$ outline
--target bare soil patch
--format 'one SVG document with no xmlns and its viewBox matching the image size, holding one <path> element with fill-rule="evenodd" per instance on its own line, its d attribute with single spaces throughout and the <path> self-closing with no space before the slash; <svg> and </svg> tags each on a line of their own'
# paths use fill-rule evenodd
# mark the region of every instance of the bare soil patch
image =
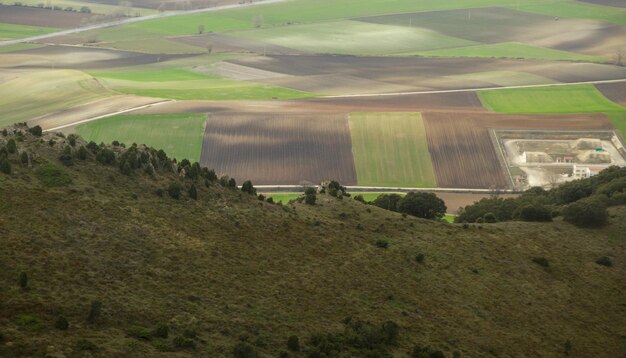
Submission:
<svg viewBox="0 0 626 358">
<path fill-rule="evenodd" d="M 626 8 L 626 3 L 622 0 L 581 0 L 579 1 L 595 4 L 609 6 L 618 7 L 622 7 Z"/>
<path fill-rule="evenodd" d="M 458 193 L 436 192 L 435 194 L 444 201 L 447 208 L 447 212 L 453 214 L 457 214 L 459 208 L 467 206 L 472 204 L 484 198 L 490 197 L 494 194 L 468 193 Z M 513 198 L 519 196 L 516 194 L 500 194 L 497 196 L 504 198 Z"/>
<path fill-rule="evenodd" d="M 0 5 L 0 22 L 24 25 L 49 27 L 56 28 L 74 28 L 86 24 L 93 15 L 76 12 L 53 10 L 32 7 L 14 6 Z"/>
<path fill-rule="evenodd" d="M 612 101 L 621 105 L 626 106 L 626 82 L 620 82 L 622 83 L 600 84 L 596 85 L 596 88 L 601 91 L 603 95 Z"/>
<path fill-rule="evenodd" d="M 610 121 L 603 114 L 573 115 L 507 115 L 486 113 L 482 114 L 470 113 L 423 113 L 427 134 L 429 147 L 439 187 L 468 188 L 485 188 L 504 189 L 511 185 L 489 133 L 489 128 L 524 129 L 558 129 L 562 130 L 605 129 L 612 129 Z"/>
<path fill-rule="evenodd" d="M 288 184 L 317 183 L 326 179 L 334 179 L 348 185 L 356 185 L 356 174 L 351 149 L 351 143 L 347 115 L 343 114 L 312 115 L 308 114 L 289 114 L 281 113 L 247 114 L 210 114 L 207 122 L 201 158 L 202 165 L 215 169 L 218 174 L 228 174 L 239 182 L 249 179 L 255 184 Z"/>
<path fill-rule="evenodd" d="M 191 55 L 165 55 L 147 54 L 90 47 L 50 45 L 43 47 L 21 51 L 3 55 L 0 63 L 0 67 L 27 68 L 67 68 L 83 70 L 84 69 L 98 69 L 120 67 L 127 67 L 166 61 L 173 59 L 193 56 Z"/>
</svg>

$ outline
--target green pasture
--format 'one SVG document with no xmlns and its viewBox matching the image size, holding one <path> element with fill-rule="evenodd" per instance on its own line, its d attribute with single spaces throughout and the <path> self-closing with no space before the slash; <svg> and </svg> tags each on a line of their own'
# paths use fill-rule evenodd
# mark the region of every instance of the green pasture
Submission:
<svg viewBox="0 0 626 358">
<path fill-rule="evenodd" d="M 4 46 L 0 46 L 0 53 L 8 53 L 25 50 L 37 48 L 44 46 L 45 45 L 26 43 L 19 43 L 17 44 Z"/>
<path fill-rule="evenodd" d="M 446 76 L 449 78 L 461 80 L 468 80 L 474 82 L 483 82 L 501 86 L 515 86 L 528 85 L 545 84 L 558 83 L 557 81 L 538 75 L 524 72 L 506 71 L 488 71 L 484 72 L 481 72 L 450 76 Z"/>
<path fill-rule="evenodd" d="M 605 62 L 609 60 L 595 56 L 584 55 L 576 53 L 539 47 L 517 42 L 508 42 L 506 43 L 488 44 L 454 48 L 450 48 L 428 51 L 422 51 L 415 53 L 417 55 L 431 57 L 464 57 L 487 58 L 516 58 L 542 60 L 555 60 L 595 62 Z"/>
<path fill-rule="evenodd" d="M 419 113 L 352 113 L 349 120 L 354 158 L 357 175 L 358 184 L 364 186 L 417 187 L 436 187 L 436 181 L 428 147 L 423 120 Z"/>
<path fill-rule="evenodd" d="M 75 9 L 79 9 L 84 6 L 86 6 L 90 8 L 94 14 L 117 14 L 121 9 L 118 1 L 110 1 L 110 4 L 105 4 L 103 0 L 101 4 L 94 1 L 68 0 L 55 0 L 51 2 L 51 6 L 59 6 L 63 8 L 70 7 Z M 130 16 L 144 16 L 158 13 L 158 10 L 136 7 L 131 7 L 130 12 Z M 26 5 L 36 6 L 46 2 L 41 0 L 20 0 L 19 2 Z M 8 1 L 4 4 L 11 4 L 15 1 Z M 131 5 L 132 1 L 130 1 Z"/>
<path fill-rule="evenodd" d="M 4 40 L 31 37 L 51 33 L 56 31 L 60 31 L 59 29 L 47 27 L 33 26 L 23 25 L 4 23 L 0 23 L 0 40 Z"/>
<path fill-rule="evenodd" d="M 104 72 L 90 72 L 91 75 L 98 78 L 109 79 L 114 79 L 127 81 L 146 82 L 179 81 L 201 80 L 205 80 L 209 78 L 213 78 L 213 76 L 180 68 L 165 68 L 163 69 L 135 70 Z"/>
<path fill-rule="evenodd" d="M 602 112 L 621 111 L 625 109 L 604 97 L 593 85 L 572 85 L 570 86 L 560 86 L 536 88 L 512 89 L 484 91 L 479 92 L 480 99 L 485 107 L 496 112 L 507 113 L 579 113 Z"/>
<path fill-rule="evenodd" d="M 517 5 L 518 0 L 449 0 L 443 1 L 421 0 L 363 0 L 355 4 L 354 0 L 300 0 L 266 5 L 220 11 L 209 13 L 200 13 L 152 20 L 125 26 L 139 28 L 167 35 L 191 35 L 197 33 L 199 25 L 205 25 L 205 32 L 220 32 L 236 30 L 251 29 L 257 26 L 267 27 L 335 20 L 394 13 L 442 10 L 477 7 Z M 546 0 L 523 0 L 522 4 L 541 4 Z"/>
<path fill-rule="evenodd" d="M 569 86 L 562 86 L 534 88 L 480 91 L 478 96 L 485 107 L 496 112 L 507 113 L 525 113 L 530 114 L 553 113 L 606 113 L 614 127 L 620 131 L 622 135 L 626 135 L 626 109 L 608 99 L 592 85 L 571 85 Z"/>
<path fill-rule="evenodd" d="M 102 78 L 102 83 L 113 90 L 127 94 L 182 100 L 251 100 L 288 99 L 314 97 L 313 94 L 290 89 L 248 82 L 217 78 L 210 78 L 202 80 L 162 81 L 133 81 Z"/>
<path fill-rule="evenodd" d="M 442 34 L 431 30 L 398 26 L 394 26 L 375 24 L 345 20 L 347 21 L 330 22 L 293 26 L 280 27 L 233 33 L 237 36 L 247 39 L 261 41 L 312 53 L 324 53 L 362 55 L 383 55 L 441 48 L 465 46 L 475 44 L 474 42 L 451 37 Z"/>
<path fill-rule="evenodd" d="M 553 16 L 586 19 L 600 20 L 622 25 L 626 25 L 626 9 L 592 4 L 575 1 L 553 1 L 537 2 L 530 4 L 522 1 L 520 6 L 513 4 L 507 5 L 511 8 L 523 11 Z"/>
<path fill-rule="evenodd" d="M 111 95 L 112 93 L 101 87 L 94 78 L 80 71 L 68 70 L 41 70 L 43 71 L 26 72 L 11 80 L 4 82 L 0 85 L 0 127 L 18 122 L 26 121 L 45 114 L 54 112 Z"/>
<path fill-rule="evenodd" d="M 117 140 L 128 145 L 135 143 L 148 145 L 158 149 L 162 149 L 170 156 L 180 160 L 186 158 L 193 162 L 200 159 L 206 115 L 199 113 L 183 113 L 179 114 L 139 115 L 122 115 L 105 118 L 79 125 L 75 131 L 86 139 L 98 143 L 103 142 L 108 143 Z"/>
</svg>

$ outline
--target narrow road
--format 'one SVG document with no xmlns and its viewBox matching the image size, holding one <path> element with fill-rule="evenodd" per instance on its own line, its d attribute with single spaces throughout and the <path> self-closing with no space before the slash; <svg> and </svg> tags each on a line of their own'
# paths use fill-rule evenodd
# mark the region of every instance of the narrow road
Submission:
<svg viewBox="0 0 626 358">
<path fill-rule="evenodd" d="M 0 41 L 0 46 L 5 46 L 28 42 L 31 42 L 53 37 L 78 33 L 98 29 L 139 22 L 149 20 L 168 17 L 199 13 L 220 11 L 223 10 L 239 8 L 283 2 L 290 0 L 256 0 L 249 3 L 241 3 L 229 5 L 225 5 L 207 8 L 183 11 L 178 11 L 123 19 L 71 29 L 61 31 L 32 37 L 9 40 L 4 41 Z"/>
<path fill-rule="evenodd" d="M 442 90 L 421 91 L 407 92 L 383 93 L 361 94 L 349 94 L 339 95 L 321 96 L 318 98 L 348 98 L 371 97 L 400 96 L 426 94 L 436 94 L 455 93 L 472 92 L 492 90 L 520 89 L 527 88 L 536 88 L 549 87 L 564 86 L 588 84 L 605 84 L 626 82 L 626 79 L 614 79 L 612 80 L 601 80 L 563 83 L 542 84 L 532 85 L 505 86 L 501 87 L 468 88 L 464 89 Z"/>
</svg>

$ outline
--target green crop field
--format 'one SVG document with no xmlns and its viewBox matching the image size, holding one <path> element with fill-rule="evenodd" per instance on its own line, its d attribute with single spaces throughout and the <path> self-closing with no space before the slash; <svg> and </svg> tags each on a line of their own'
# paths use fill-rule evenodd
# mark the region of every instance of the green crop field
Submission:
<svg viewBox="0 0 626 358">
<path fill-rule="evenodd" d="M 358 185 L 367 186 L 427 187 L 436 187 L 436 181 L 427 143 L 425 130 L 423 121 L 419 113 L 353 113 L 350 117 L 350 126 L 354 158 L 357 174 Z"/>
<path fill-rule="evenodd" d="M 129 81 L 144 82 L 175 81 L 202 80 L 215 77 L 210 75 L 192 71 L 182 68 L 165 68 L 161 69 L 121 70 L 108 72 L 102 71 L 94 72 L 90 72 L 91 75 L 98 78 L 107 79 L 113 79 Z"/>
<path fill-rule="evenodd" d="M 433 57 L 467 57 L 490 58 L 518 58 L 544 60 L 560 60 L 575 61 L 598 62 L 605 62 L 609 60 L 601 57 L 584 55 L 571 52 L 555 50 L 554 49 L 544 48 L 516 42 L 509 42 L 507 43 L 489 44 L 464 47 L 416 52 L 417 55 Z"/>
<path fill-rule="evenodd" d="M 501 90 L 483 91 L 479 92 L 480 99 L 485 107 L 496 112 L 507 113 L 526 113 L 530 114 L 553 113 L 606 113 L 614 127 L 624 135 L 626 134 L 626 109 L 603 96 L 593 85 L 572 85 L 541 88 L 536 88 Z"/>
<path fill-rule="evenodd" d="M 164 98 L 180 100 L 192 99 L 203 100 L 234 100 L 238 99 L 259 100 L 267 100 L 275 98 L 284 99 L 304 98 L 316 96 L 313 94 L 285 88 L 248 82 L 216 78 L 200 80 L 166 81 L 133 81 L 102 78 L 101 82 L 108 87 L 122 93 L 143 96 Z"/>
<path fill-rule="evenodd" d="M 193 162 L 199 161 L 204 133 L 204 127 L 207 115 L 199 113 L 188 114 L 184 113 L 181 114 L 153 115 L 121 115 L 102 119 L 80 125 L 75 130 L 87 140 L 91 140 L 97 143 L 103 142 L 108 143 L 117 140 L 128 145 L 133 143 L 144 144 L 166 151 L 170 157 L 180 159 L 188 159 Z"/>
<path fill-rule="evenodd" d="M 68 70 L 45 70 L 41 71 L 26 72 L 15 78 L 0 85 L 0 126 L 8 125 L 17 122 L 26 121 L 41 115 L 65 109 L 78 104 L 87 102 L 108 96 L 112 94 L 102 87 L 94 78 L 80 71 Z"/>
<path fill-rule="evenodd" d="M 447 36 L 431 30 L 416 28 L 375 24 L 353 21 L 341 21 L 282 27 L 234 33 L 239 37 L 266 42 L 307 52 L 316 53 L 350 54 L 357 55 L 380 55 L 401 53 L 432 49 L 465 46 L 475 44 L 474 42 Z"/>
<path fill-rule="evenodd" d="M 604 97 L 593 85 L 573 85 L 571 86 L 561 86 L 538 88 L 512 89 L 502 90 L 484 91 L 478 92 L 484 106 L 496 112 L 507 113 L 579 113 L 621 111 L 625 109 Z"/>
<path fill-rule="evenodd" d="M 421 0 L 393 0 L 389 1 L 371 0 L 362 0 L 356 6 L 353 0 L 299 0 L 247 8 L 234 9 L 212 13 L 203 13 L 157 19 L 126 26 L 139 28 L 168 35 L 189 35 L 197 33 L 199 25 L 205 25 L 205 31 L 219 32 L 254 28 L 257 24 L 263 26 L 271 26 L 308 23 L 315 22 L 405 12 L 430 11 L 476 7 L 517 5 L 518 0 L 453 0 L 443 1 Z M 523 4 L 541 4 L 546 0 L 523 0 Z"/>
<path fill-rule="evenodd" d="M 39 44 L 24 43 L 20 43 L 18 44 L 11 45 L 5 46 L 0 46 L 0 53 L 7 53 L 24 50 L 38 48 L 44 46 Z"/>
<path fill-rule="evenodd" d="M 4 23 L 0 23 L 0 40 L 12 39 L 29 37 L 47 34 L 52 32 L 59 31 L 58 29 L 46 27 L 32 26 L 13 24 Z"/>
<path fill-rule="evenodd" d="M 626 9 L 621 8 L 587 4 L 575 1 L 560 1 L 558 2 L 550 2 L 531 4 L 527 4 L 523 1 L 521 6 L 513 5 L 509 5 L 509 7 L 523 11 L 553 16 L 576 18 L 601 20 L 617 24 L 626 25 Z"/>
</svg>

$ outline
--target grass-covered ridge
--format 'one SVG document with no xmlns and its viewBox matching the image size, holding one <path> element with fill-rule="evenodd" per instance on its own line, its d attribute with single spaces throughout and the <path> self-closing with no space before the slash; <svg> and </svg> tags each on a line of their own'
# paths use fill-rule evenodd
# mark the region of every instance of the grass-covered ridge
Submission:
<svg viewBox="0 0 626 358">
<path fill-rule="evenodd" d="M 293 357 L 312 355 L 334 347 L 346 355 L 406 356 L 418 346 L 444 351 L 447 357 L 458 351 L 462 357 L 489 356 L 561 356 L 565 350 L 578 356 L 621 356 L 625 354 L 621 332 L 625 322 L 620 288 L 626 273 L 623 233 L 626 228 L 626 212 L 623 207 L 613 208 L 606 228 L 584 230 L 559 220 L 544 224 L 514 222 L 463 226 L 416 219 L 354 201 L 319 194 L 317 204 L 274 205 L 212 179 L 208 171 L 193 179 L 193 170 L 182 176 L 163 155 L 143 147 L 90 146 L 83 160 L 79 149 L 88 144 L 80 138 L 64 138 L 51 133 L 37 138 L 22 127 L 0 134 L 0 148 L 15 139 L 15 151 L 7 155 L 13 169 L 11 174 L 0 173 L 0 250 L 2 297 L 0 308 L 0 356 L 28 356 L 66 354 L 105 356 L 233 356 L 244 349 L 265 356 L 278 356 L 282 350 Z M 36 169 L 50 163 L 73 179 L 69 185 L 47 189 L 35 176 Z M 131 158 L 156 165 L 154 173 L 140 169 L 122 172 Z M 16 153 L 30 152 L 31 164 L 21 164 Z M 167 194 L 176 182 L 181 191 L 179 200 Z M 70 147 L 71 165 L 63 165 L 59 159 Z M 290 351 L 296 335 L 301 353 Z M 24 221 L 37 216 L 36 226 Z M 369 344 L 368 350 L 354 341 Z M 195 187 L 196 200 L 189 195 Z"/>
</svg>

